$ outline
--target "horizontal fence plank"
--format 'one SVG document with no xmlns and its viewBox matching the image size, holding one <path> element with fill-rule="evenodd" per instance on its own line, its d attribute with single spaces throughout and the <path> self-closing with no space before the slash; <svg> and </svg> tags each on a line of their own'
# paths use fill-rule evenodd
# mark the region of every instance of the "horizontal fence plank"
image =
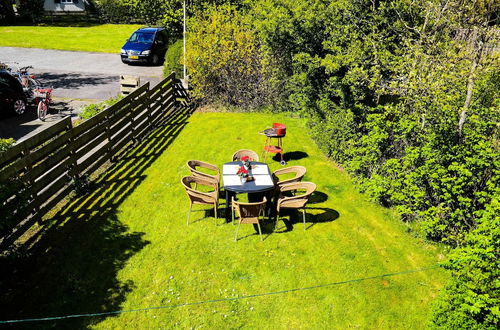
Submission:
<svg viewBox="0 0 500 330">
<path fill-rule="evenodd" d="M 68 175 L 64 174 L 54 180 L 52 184 L 42 191 L 38 193 L 38 194 L 33 200 L 30 206 L 32 211 L 36 210 L 40 206 L 47 202 L 51 197 L 72 180 Z"/>
<path fill-rule="evenodd" d="M 110 140 L 112 142 L 118 138 L 119 140 L 123 136 L 124 132 L 131 131 L 132 131 L 132 123 L 129 119 L 129 121 L 122 121 L 120 125 L 116 125 L 109 130 Z"/>
<path fill-rule="evenodd" d="M 0 169 L 8 164 L 14 159 L 19 157 L 24 151 L 32 149 L 44 143 L 48 140 L 64 131 L 69 130 L 72 126 L 70 117 L 68 116 L 57 122 L 53 125 L 33 136 L 15 145 L 4 152 L 0 154 Z"/>
<path fill-rule="evenodd" d="M 93 129 L 84 134 L 82 134 L 75 138 L 73 144 L 73 148 L 76 150 L 80 149 L 80 148 L 94 139 L 98 136 L 106 129 L 106 125 L 105 122 L 103 122 L 97 126 Z"/>
<path fill-rule="evenodd" d="M 142 139 L 145 133 L 151 128 L 150 123 L 147 119 L 140 124 L 136 126 L 135 131 L 135 137 L 138 139 Z"/>
<path fill-rule="evenodd" d="M 123 149 L 124 146 L 132 142 L 131 136 L 132 138 L 132 132 L 130 132 L 125 138 L 114 144 L 111 150 L 112 150 L 111 152 L 113 156 L 117 156 L 119 155 L 119 151 Z"/>
<path fill-rule="evenodd" d="M 94 153 L 91 154 L 87 157 L 82 158 L 84 159 L 79 159 L 78 162 L 77 169 L 78 173 L 81 173 L 85 171 L 86 167 L 88 167 L 95 162 L 102 156 L 108 154 L 108 149 L 107 151 L 108 144 L 106 144 L 106 148 L 97 149 Z"/>
<path fill-rule="evenodd" d="M 51 170 L 35 181 L 31 187 L 32 191 L 37 192 L 41 191 L 45 187 L 49 186 L 52 181 L 56 179 L 64 173 L 67 173 L 71 164 L 71 159 L 67 158 L 61 162 L 56 166 L 50 169 Z"/>
<path fill-rule="evenodd" d="M 31 164 L 34 164 L 40 160 L 54 153 L 55 151 L 63 146 L 67 145 L 72 136 L 72 131 L 67 131 L 62 134 L 58 136 L 45 145 L 31 153 L 26 157 L 27 161 Z"/>
<path fill-rule="evenodd" d="M 111 143 L 111 150 L 115 150 L 115 145 L 119 144 L 120 142 L 124 140 L 131 141 L 133 138 L 133 131 L 129 129 L 126 128 L 114 136 Z M 114 157 L 114 152 L 112 152 L 111 153 Z"/>
<path fill-rule="evenodd" d="M 32 149 L 37 146 L 43 143 L 57 135 L 72 128 L 71 118 L 68 116 L 48 127 L 48 128 L 41 131 L 37 134 L 20 143 L 24 145 L 26 149 Z"/>
<path fill-rule="evenodd" d="M 69 185 L 65 186 L 57 192 L 54 195 L 49 201 L 41 205 L 38 213 L 38 217 L 41 218 L 47 213 L 62 200 L 68 196 L 68 195 L 74 188 L 72 184 L 67 184 Z"/>
<path fill-rule="evenodd" d="M 34 180 L 44 173 L 47 168 L 51 168 L 55 166 L 65 158 L 69 156 L 71 149 L 69 148 L 64 148 L 50 157 L 47 157 L 42 163 L 35 166 L 30 170 L 23 176 L 23 181 L 27 182 Z"/>
<path fill-rule="evenodd" d="M 93 163 L 89 163 L 89 165 L 83 170 L 82 170 L 81 174 L 88 175 L 90 175 L 101 167 L 105 162 L 109 161 L 109 159 L 105 153 L 102 157 L 95 159 Z"/>
<path fill-rule="evenodd" d="M 75 155 L 77 159 L 81 158 L 90 152 L 96 147 L 105 142 L 108 138 L 106 132 L 100 132 L 100 134 L 94 137 L 94 139 L 90 141 L 90 142 L 86 144 L 78 150 L 76 151 Z"/>
</svg>

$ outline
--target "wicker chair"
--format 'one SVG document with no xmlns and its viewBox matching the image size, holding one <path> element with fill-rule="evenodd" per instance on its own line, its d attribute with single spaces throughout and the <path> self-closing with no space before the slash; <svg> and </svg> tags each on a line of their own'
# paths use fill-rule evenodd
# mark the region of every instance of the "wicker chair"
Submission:
<svg viewBox="0 0 500 330">
<path fill-rule="evenodd" d="M 218 184 L 212 180 L 208 180 L 201 177 L 189 176 L 181 178 L 181 182 L 185 189 L 190 201 L 190 204 L 187 221 L 189 225 L 190 215 L 193 204 L 204 205 L 210 205 L 214 207 L 215 218 L 215 222 L 217 225 L 217 219 L 218 195 Z M 200 185 L 214 188 L 214 191 L 206 192 L 202 192 L 193 187 L 194 184 L 197 188 Z"/>
<path fill-rule="evenodd" d="M 217 183 L 217 190 L 221 190 L 219 189 L 220 183 L 220 169 L 215 165 L 201 161 L 197 160 L 191 160 L 186 163 L 188 167 L 191 172 L 192 176 L 197 177 L 203 178 L 207 180 L 212 180 Z M 207 169 L 213 172 L 215 172 L 215 174 L 210 174 L 197 170 L 197 168 L 202 168 Z M 196 190 L 196 186 L 195 184 L 195 188 Z"/>
<path fill-rule="evenodd" d="M 260 224 L 260 217 L 264 216 L 267 203 L 266 199 L 264 196 L 263 201 L 254 203 L 242 203 L 232 200 L 232 220 L 234 225 L 235 217 L 235 210 L 239 217 L 238 228 L 237 226 L 235 237 L 235 241 L 237 241 L 238 233 L 239 228 L 241 224 L 257 224 L 260 237 L 262 242 L 262 234 Z"/>
<path fill-rule="evenodd" d="M 247 156 L 249 156 L 250 160 L 253 161 L 259 161 L 259 157 L 257 153 L 251 150 L 246 149 L 242 149 L 237 151 L 233 154 L 232 159 L 234 161 L 240 161 L 242 157 Z"/>
<path fill-rule="evenodd" d="M 278 187 L 280 187 L 286 184 L 297 182 L 300 182 L 304 176 L 306 172 L 306 168 L 302 166 L 293 166 L 285 168 L 279 169 L 273 172 L 273 177 L 275 180 Z M 292 178 L 287 179 L 283 180 L 279 180 L 280 175 L 290 174 L 295 172 L 295 176 Z"/>
<path fill-rule="evenodd" d="M 277 224 L 279 220 L 279 215 L 281 210 L 286 208 L 291 209 L 302 209 L 303 216 L 304 230 L 306 230 L 305 217 L 305 207 L 308 202 L 311 195 L 316 189 L 316 184 L 309 182 L 296 182 L 283 185 L 280 188 L 280 195 L 276 203 L 277 207 L 277 212 L 275 229 L 277 228 Z M 294 196 L 289 197 L 282 194 L 285 192 L 295 192 Z M 305 189 L 305 193 L 297 193 L 297 191 L 301 191 Z"/>
</svg>

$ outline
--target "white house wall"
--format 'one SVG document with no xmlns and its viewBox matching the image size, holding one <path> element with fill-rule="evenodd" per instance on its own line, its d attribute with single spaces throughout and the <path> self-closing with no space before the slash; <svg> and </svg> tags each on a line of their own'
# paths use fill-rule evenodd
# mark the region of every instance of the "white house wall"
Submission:
<svg viewBox="0 0 500 330">
<path fill-rule="evenodd" d="M 55 3 L 54 0 L 45 0 L 44 5 L 44 7 L 45 11 L 58 12 L 77 12 L 84 11 L 85 9 L 85 0 L 79 0 L 77 4 L 73 3 Z"/>
</svg>

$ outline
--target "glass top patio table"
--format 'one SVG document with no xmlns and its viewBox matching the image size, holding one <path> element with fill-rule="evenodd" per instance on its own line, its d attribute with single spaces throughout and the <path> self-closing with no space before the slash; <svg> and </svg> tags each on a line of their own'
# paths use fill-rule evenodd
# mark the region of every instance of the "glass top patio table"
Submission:
<svg viewBox="0 0 500 330">
<path fill-rule="evenodd" d="M 231 196 L 237 193 L 249 193 L 249 201 L 255 198 L 262 199 L 259 195 L 267 195 L 268 205 L 268 213 L 270 212 L 271 200 L 271 194 L 275 186 L 268 166 L 266 163 L 256 162 L 251 162 L 251 169 L 249 169 L 249 175 L 253 176 L 255 180 L 248 182 L 242 182 L 241 178 L 236 173 L 242 164 L 241 160 L 224 164 L 222 173 L 223 185 L 225 191 L 226 207 L 226 221 L 231 222 L 230 201 Z"/>
<path fill-rule="evenodd" d="M 246 182 L 242 182 L 241 178 L 236 174 L 243 162 L 238 161 L 225 163 L 223 166 L 222 177 L 225 190 L 240 193 L 250 193 L 265 192 L 274 188 L 274 183 L 268 166 L 266 163 L 256 162 L 251 162 L 251 167 L 249 170 L 249 175 L 254 177 L 255 181 Z"/>
</svg>

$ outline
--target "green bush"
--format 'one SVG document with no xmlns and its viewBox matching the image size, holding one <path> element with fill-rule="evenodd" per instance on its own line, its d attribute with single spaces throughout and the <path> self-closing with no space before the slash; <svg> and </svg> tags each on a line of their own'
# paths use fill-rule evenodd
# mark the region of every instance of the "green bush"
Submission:
<svg viewBox="0 0 500 330">
<path fill-rule="evenodd" d="M 17 9 L 19 15 L 22 19 L 31 21 L 32 23 L 36 23 L 40 21 L 44 14 L 44 0 L 21 0 Z"/>
<path fill-rule="evenodd" d="M 0 139 L 0 153 L 4 152 L 5 151 L 11 147 L 15 142 L 15 140 L 10 138 L 11 139 Z"/>
<path fill-rule="evenodd" d="M 103 102 L 94 104 L 90 104 L 82 108 L 81 107 L 81 111 L 79 115 L 81 119 L 88 119 L 96 115 L 112 105 L 116 103 L 124 97 L 120 95 L 118 96 L 110 99 Z"/>
<path fill-rule="evenodd" d="M 170 45 L 165 55 L 164 70 L 164 75 L 167 76 L 172 72 L 175 72 L 177 78 L 182 77 L 183 73 L 182 56 L 183 58 L 183 40 L 178 40 Z"/>
<path fill-rule="evenodd" d="M 107 23 L 127 23 L 136 22 L 138 17 L 137 13 L 134 9 L 136 4 L 136 0 L 99 0 L 95 2 L 95 7 L 99 15 L 101 20 Z"/>
<path fill-rule="evenodd" d="M 476 229 L 466 236 L 466 244 L 454 251 L 450 256 L 450 260 L 445 264 L 445 268 L 450 269 L 452 274 L 451 280 L 434 305 L 434 316 L 432 326 L 438 329 L 498 329 L 500 324 L 500 263 L 499 259 L 500 243 L 500 201 L 496 199 L 486 207 Z"/>
</svg>

